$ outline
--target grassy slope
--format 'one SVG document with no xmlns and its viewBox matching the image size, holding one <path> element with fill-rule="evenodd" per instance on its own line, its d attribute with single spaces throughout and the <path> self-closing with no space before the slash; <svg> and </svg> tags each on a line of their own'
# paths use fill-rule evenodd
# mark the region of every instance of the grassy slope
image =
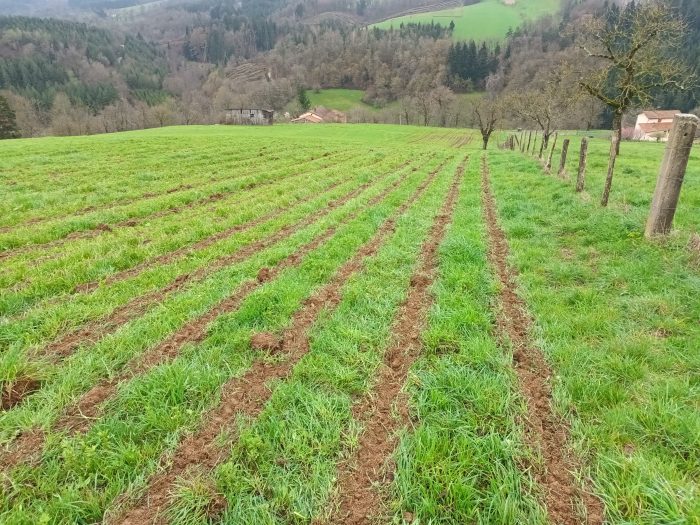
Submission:
<svg viewBox="0 0 700 525">
<path fill-rule="evenodd" d="M 0 144 L 0 183 L 5 227 L 51 216 L 50 225 L 30 222 L 8 247 L 27 236 L 37 243 L 96 224 L 144 215 L 154 205 L 132 197 L 200 181 L 209 192 L 220 187 L 210 177 L 284 177 L 309 164 L 303 153 L 337 151 L 340 157 L 314 167 L 308 177 L 235 192 L 234 196 L 90 239 L 70 239 L 49 261 L 38 258 L 42 250 L 2 260 L 2 296 L 23 317 L 5 316 L 0 324 L 0 380 L 31 372 L 45 380 L 44 388 L 19 407 L 0 414 L 0 444 L 36 424 L 49 431 L 41 463 L 7 470 L 10 482 L 0 496 L 0 519 L 3 523 L 78 522 L 98 521 L 120 493 L 138 494 L 163 451 L 172 450 L 181 434 L 196 429 L 203 411 L 217 402 L 220 384 L 245 372 L 260 355 L 247 344 L 251 332 L 283 329 L 302 300 L 325 281 L 411 192 L 441 158 L 452 159 L 423 197 L 410 208 L 384 246 L 346 286 L 343 302 L 312 327 L 312 348 L 287 381 L 278 384 L 260 419 L 241 421 L 242 439 L 230 441 L 232 456 L 211 476 L 196 472 L 181 481 L 170 516 L 182 524 L 199 522 L 215 492 L 228 497 L 227 521 L 307 522 L 328 515 L 336 463 L 352 449 L 360 430 L 350 411 L 352 401 L 367 392 L 387 341 L 392 316 L 405 291 L 420 242 L 445 193 L 460 152 L 450 146 L 464 131 L 388 126 L 210 127 L 172 128 L 94 137 L 10 141 Z M 700 518 L 698 490 L 700 329 L 698 256 L 687 247 L 690 235 L 700 229 L 700 153 L 694 151 L 677 219 L 678 232 L 666 243 L 649 243 L 640 236 L 663 147 L 655 144 L 624 144 L 609 210 L 596 206 L 605 170 L 606 141 L 592 140 L 588 194 L 575 197 L 570 184 L 542 174 L 537 163 L 518 154 L 494 150 L 489 153 L 494 190 L 526 300 L 537 321 L 539 342 L 553 366 L 557 407 L 571 421 L 575 447 L 606 506 L 610 523 L 693 523 Z M 455 220 L 441 249 L 434 304 L 424 336 L 425 352 L 412 371 L 408 387 L 415 427 L 404 433 L 397 454 L 397 472 L 387 511 L 399 521 L 406 511 L 423 520 L 446 523 L 543 522 L 543 512 L 528 473 L 518 468 L 530 461 L 518 422 L 524 412 L 507 353 L 498 349 L 490 334 L 495 289 L 485 257 L 479 198 L 478 140 L 474 140 Z M 324 245 L 251 295 L 239 310 L 216 319 L 203 341 L 186 346 L 178 358 L 123 384 L 88 434 L 68 437 L 50 424 L 79 394 L 255 276 L 260 267 L 271 266 L 354 211 L 362 211 Z M 86 342 L 61 366 L 37 361 L 31 352 L 60 333 L 262 238 L 300 219 L 367 181 L 375 181 L 366 192 L 287 238 L 172 295 L 100 342 Z M 81 296 L 70 292 L 75 283 L 104 276 L 279 207 L 289 207 L 278 218 L 183 258 Z M 384 203 L 362 212 L 363 205 L 398 176 L 377 177 L 409 158 L 418 166 Z M 125 198 L 126 205 L 114 210 L 94 210 L 78 222 L 62 213 Z M 162 209 L 184 197 L 177 192 L 155 200 Z M 28 294 L 21 283 L 29 277 L 37 282 Z M 575 170 L 575 143 L 568 170 Z M 305 205 L 293 206 L 301 197 L 312 197 Z"/>
<path fill-rule="evenodd" d="M 403 23 L 414 23 L 429 24 L 433 22 L 446 26 L 452 21 L 456 24 L 453 36 L 455 40 L 502 40 L 510 28 L 514 29 L 526 21 L 532 21 L 543 16 L 556 13 L 560 5 L 559 0 L 517 0 L 515 5 L 511 6 L 504 5 L 503 0 L 482 0 L 480 3 L 453 9 L 418 14 L 394 18 L 375 25 L 383 29 L 398 28 Z"/>
<path fill-rule="evenodd" d="M 603 210 L 597 204 L 606 167 L 607 142 L 595 139 L 591 145 L 588 187 L 590 192 L 576 197 L 570 183 L 544 176 L 537 162 L 509 152 L 490 156 L 494 185 L 525 296 L 539 322 L 541 343 L 557 372 L 555 395 L 560 409 L 571 421 L 577 449 L 589 462 L 589 473 L 613 523 L 696 523 L 700 518 L 700 496 L 697 483 L 700 463 L 700 419 L 697 402 L 700 394 L 696 371 L 700 369 L 700 314 L 698 256 L 688 245 L 690 233 L 699 231 L 700 159 L 697 148 L 693 154 L 676 223 L 679 230 L 665 242 L 647 242 L 641 238 L 663 146 L 655 144 L 623 144 L 610 210 Z M 568 173 L 575 173 L 577 144 L 573 144 Z"/>
<path fill-rule="evenodd" d="M 370 105 L 362 101 L 364 94 L 363 90 L 357 90 L 338 88 L 321 90 L 318 94 L 312 91 L 308 92 L 312 107 L 319 106 L 344 111 L 348 111 L 354 109 L 362 109 L 376 112 L 382 109 L 390 109 L 398 106 L 398 102 L 392 102 L 382 108 Z M 481 98 L 484 94 L 476 93 L 457 94 L 456 96 L 464 103 L 472 103 Z"/>
<path fill-rule="evenodd" d="M 365 104 L 362 99 L 365 93 L 361 90 L 345 89 L 339 88 L 337 89 L 324 89 L 317 93 L 313 91 L 308 92 L 312 107 L 319 106 L 323 106 L 327 108 L 337 109 L 341 111 L 346 111 L 358 107 L 372 110 L 376 108 L 368 104 Z"/>
</svg>

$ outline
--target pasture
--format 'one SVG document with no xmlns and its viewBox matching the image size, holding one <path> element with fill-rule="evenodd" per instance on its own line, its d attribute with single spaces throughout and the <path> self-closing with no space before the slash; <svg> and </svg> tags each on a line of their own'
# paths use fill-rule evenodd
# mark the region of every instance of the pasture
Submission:
<svg viewBox="0 0 700 525">
<path fill-rule="evenodd" d="M 372 26 L 387 29 L 393 28 L 398 29 L 401 24 L 417 23 L 424 24 L 438 23 L 443 26 L 449 26 L 450 22 L 454 22 L 455 26 L 453 36 L 454 40 L 498 41 L 503 40 L 510 29 L 514 30 L 526 22 L 550 15 L 556 15 L 560 7 L 560 0 L 516 0 L 511 3 L 507 3 L 503 0 L 482 0 L 478 3 L 460 7 L 414 14 L 398 17 L 383 21 Z"/>
<path fill-rule="evenodd" d="M 338 89 L 323 89 L 318 92 L 311 90 L 307 93 L 311 103 L 311 107 L 323 106 L 323 107 L 335 109 L 342 111 L 347 111 L 354 108 L 362 108 L 372 110 L 376 109 L 373 105 L 363 103 L 364 91 L 360 90 L 336 88 Z"/>
<path fill-rule="evenodd" d="M 646 241 L 642 231 L 664 145 L 624 143 L 609 209 L 597 206 L 606 166 L 607 142 L 591 140 L 587 192 L 574 194 L 572 180 L 545 174 L 536 159 L 492 146 L 485 154 L 475 131 L 374 125 L 279 126 L 269 127 L 176 127 L 100 136 L 6 141 L 0 143 L 0 478 L 0 522 L 10 524 L 62 523 L 350 523 L 603 523 L 697 523 L 700 519 L 700 236 L 700 147 L 693 152 L 674 233 L 666 240 Z M 571 142 L 569 173 L 575 173 L 577 141 Z"/>
</svg>

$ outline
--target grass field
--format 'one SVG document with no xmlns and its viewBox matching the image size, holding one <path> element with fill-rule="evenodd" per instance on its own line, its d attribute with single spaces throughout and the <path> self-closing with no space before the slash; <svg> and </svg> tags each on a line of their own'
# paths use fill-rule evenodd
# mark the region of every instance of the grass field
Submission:
<svg viewBox="0 0 700 525">
<path fill-rule="evenodd" d="M 605 168 L 606 141 L 592 140 L 587 193 L 576 195 L 570 181 L 545 174 L 537 160 L 493 147 L 484 155 L 472 131 L 373 125 L 280 127 L 181 127 L 90 137 L 5 141 L 0 144 L 0 376 L 3 400 L 0 415 L 0 523 L 286 523 L 575 523 L 694 524 L 700 521 L 700 240 L 700 149 L 693 152 L 674 234 L 666 241 L 644 241 L 642 232 L 663 145 L 624 143 L 609 209 L 597 206 Z"/>
<path fill-rule="evenodd" d="M 362 101 L 364 95 L 364 91 L 360 90 L 338 88 L 322 89 L 317 93 L 313 91 L 308 91 L 309 98 L 311 102 L 311 108 L 321 106 L 346 112 L 355 109 L 362 109 L 377 112 L 383 109 L 390 109 L 399 107 L 399 102 L 395 101 L 388 104 L 382 107 L 373 106 Z M 483 96 L 483 92 L 474 92 L 472 93 L 462 93 L 456 94 L 456 97 L 464 103 L 469 104 L 479 100 Z"/>
<path fill-rule="evenodd" d="M 378 27 L 383 29 L 398 28 L 401 24 L 415 23 L 428 24 L 432 22 L 447 26 L 452 22 L 456 25 L 452 36 L 456 40 L 462 40 L 491 41 L 504 39 L 509 29 L 515 29 L 527 21 L 534 21 L 544 16 L 556 14 L 561 6 L 560 0 L 516 0 L 513 5 L 508 5 L 502 0 L 481 0 L 479 3 L 461 7 L 398 17 L 378 23 L 371 27 Z"/>
<path fill-rule="evenodd" d="M 324 89 L 317 93 L 313 91 L 308 92 L 312 107 L 321 106 L 328 108 L 337 109 L 341 111 L 347 111 L 354 108 L 363 108 L 371 110 L 377 109 L 375 107 L 363 102 L 364 91 L 360 90 L 346 89 L 339 88 L 335 89 Z"/>
</svg>

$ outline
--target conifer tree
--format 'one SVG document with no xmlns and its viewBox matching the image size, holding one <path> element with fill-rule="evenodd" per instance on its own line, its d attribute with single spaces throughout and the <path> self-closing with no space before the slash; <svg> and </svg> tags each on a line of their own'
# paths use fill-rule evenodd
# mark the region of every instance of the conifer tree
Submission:
<svg viewBox="0 0 700 525">
<path fill-rule="evenodd" d="M 10 107 L 6 99 L 2 96 L 0 96 L 0 139 L 11 139 L 21 137 L 17 126 L 15 112 Z"/>
<path fill-rule="evenodd" d="M 305 112 L 309 110 L 311 106 L 311 102 L 309 98 L 305 88 L 299 86 L 297 97 L 300 108 Z"/>
</svg>

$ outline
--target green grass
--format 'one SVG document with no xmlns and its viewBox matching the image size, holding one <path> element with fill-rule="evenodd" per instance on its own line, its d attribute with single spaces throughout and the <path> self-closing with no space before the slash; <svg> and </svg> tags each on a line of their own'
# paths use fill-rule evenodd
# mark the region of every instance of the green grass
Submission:
<svg viewBox="0 0 700 525">
<path fill-rule="evenodd" d="M 377 108 L 362 101 L 365 92 L 361 90 L 346 89 L 338 88 L 336 89 L 324 89 L 317 92 L 312 90 L 308 91 L 308 95 L 311 102 L 311 107 L 322 106 L 331 109 L 336 109 L 342 111 L 346 111 L 357 108 L 361 108 L 373 110 Z"/>
<path fill-rule="evenodd" d="M 700 518 L 698 475 L 700 471 L 700 418 L 698 408 L 700 393 L 697 372 L 700 368 L 700 310 L 698 254 L 688 249 L 688 236 L 699 228 L 697 209 L 699 162 L 697 150 L 693 155 L 677 223 L 679 229 L 668 241 L 648 242 L 641 237 L 663 145 L 623 144 L 611 209 L 603 210 L 597 203 L 603 179 L 606 141 L 592 141 L 589 180 L 590 195 L 575 196 L 570 184 L 543 174 L 537 162 L 512 153 L 490 156 L 494 188 L 522 285 L 522 291 L 538 321 L 540 342 L 556 372 L 555 392 L 558 410 L 572 423 L 573 441 L 580 456 L 587 459 L 586 471 L 605 504 L 609 520 L 614 523 L 696 523 Z"/>
<path fill-rule="evenodd" d="M 435 22 L 448 27 L 451 21 L 455 23 L 453 35 L 454 40 L 503 40 L 509 29 L 517 29 L 523 22 L 532 21 L 548 15 L 555 15 L 560 7 L 560 0 L 516 0 L 515 5 L 505 5 L 504 0 L 483 0 L 477 4 L 456 8 L 404 16 L 395 18 L 381 22 L 372 26 L 387 29 L 393 28 L 398 29 L 401 24 L 415 23 L 428 24 Z"/>
<path fill-rule="evenodd" d="M 286 359 L 251 349 L 250 336 L 263 330 L 281 335 L 303 303 L 366 243 L 444 160 L 445 164 L 418 199 L 401 214 L 378 248 L 342 286 L 339 305 L 323 309 L 310 327 L 310 348 L 286 379 L 268 383 L 271 396 L 257 417 L 235 417 L 217 440 L 227 453 L 214 472 L 194 466 L 174 483 L 167 518 L 179 525 L 206 523 L 212 501 L 227 502 L 218 523 L 312 523 L 327 520 L 342 488 L 336 482 L 338 465 L 355 453 L 362 428 L 352 408 L 371 392 L 422 245 L 450 187 L 457 165 L 470 154 L 454 216 L 439 250 L 439 264 L 420 354 L 405 384 L 411 423 L 399 432 L 393 481 L 382 488 L 385 522 L 400 523 L 412 515 L 415 523 L 548 523 L 540 489 L 527 466 L 538 462 L 538 452 L 525 446 L 523 423 L 526 408 L 512 365 L 512 354 L 493 337 L 498 285 L 486 258 L 486 236 L 480 201 L 480 142 L 475 131 L 370 125 L 286 126 L 271 127 L 179 127 L 92 137 L 5 141 L 0 144 L 0 249 L 5 254 L 0 271 L 0 380 L 3 386 L 28 377 L 42 380 L 41 388 L 12 409 L 0 412 L 0 459 L 19 433 L 41 428 L 46 436 L 36 462 L 4 469 L 0 501 L 0 523 L 93 523 L 132 504 L 183 437 L 200 429 L 205 413 L 219 403 L 222 385 L 245 374 L 254 363 Z M 623 143 L 609 209 L 597 206 L 606 167 L 607 141 L 591 140 L 587 192 L 575 195 L 572 181 L 544 174 L 537 160 L 493 147 L 488 154 L 494 193 L 523 296 L 535 319 L 536 341 L 552 367 L 555 410 L 571 424 L 571 450 L 582 466 L 577 473 L 605 504 L 607 521 L 614 524 L 693 523 L 700 521 L 700 383 L 700 254 L 691 242 L 700 229 L 700 149 L 693 152 L 673 233 L 667 240 L 647 241 L 641 235 L 664 145 Z M 243 287 L 254 283 L 261 267 L 273 268 L 321 236 L 326 240 L 265 282 L 254 285 L 239 307 L 215 317 L 201 340 L 188 342 L 170 358 L 120 383 L 85 433 L 69 435 L 54 425 L 81 395 Z M 167 294 L 101 337 L 82 340 L 73 354 L 56 360 L 42 354 L 45 345 L 116 310 L 273 236 L 274 241 Z M 210 243 L 113 283 L 110 276 L 209 238 Z M 579 135 L 572 134 L 568 173 L 575 174 Z M 232 235 L 216 237 L 276 210 L 280 213 Z M 104 223 L 113 228 L 89 239 L 76 235 Z M 75 285 L 98 281 L 96 289 L 79 293 Z M 475 140 L 456 148 L 466 132 Z M 159 213 L 180 205 L 178 213 Z M 199 200 L 220 193 L 214 201 Z"/>
</svg>

